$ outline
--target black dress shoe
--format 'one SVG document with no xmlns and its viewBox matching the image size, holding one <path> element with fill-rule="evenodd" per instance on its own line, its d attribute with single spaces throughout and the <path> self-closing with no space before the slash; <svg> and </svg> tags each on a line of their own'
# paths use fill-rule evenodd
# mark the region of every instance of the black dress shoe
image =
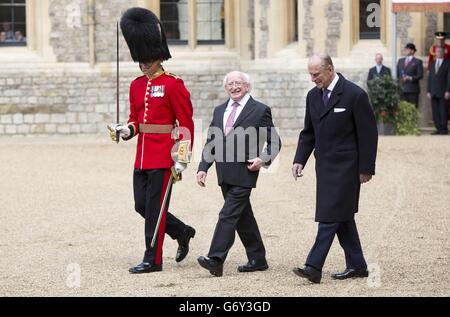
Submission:
<svg viewBox="0 0 450 317">
<path fill-rule="evenodd" d="M 359 278 L 368 277 L 369 275 L 369 271 L 368 273 L 367 269 L 347 269 L 343 272 L 337 273 L 333 273 L 331 276 L 332 278 L 341 280 L 354 277 Z"/>
<path fill-rule="evenodd" d="M 197 259 L 200 266 L 201 266 L 206 269 L 213 275 L 219 277 L 223 275 L 223 263 L 213 258 L 208 258 L 201 256 Z"/>
<path fill-rule="evenodd" d="M 268 269 L 268 265 L 266 261 L 267 260 L 250 260 L 247 264 L 238 266 L 238 271 L 241 272 L 249 272 L 260 271 L 264 271 Z"/>
<path fill-rule="evenodd" d="M 129 272 L 133 274 L 149 273 L 153 272 L 157 272 L 162 271 L 162 265 L 153 265 L 149 263 L 145 262 L 143 262 L 138 265 L 129 269 Z"/>
<path fill-rule="evenodd" d="M 176 262 L 181 262 L 187 255 L 189 251 L 189 243 L 190 239 L 194 237 L 196 232 L 195 229 L 189 226 L 186 226 L 182 237 L 178 239 L 177 240 L 179 245 L 177 251 L 176 256 L 175 258 Z"/>
<path fill-rule="evenodd" d="M 322 274 L 321 271 L 317 270 L 314 268 L 310 266 L 306 266 L 303 268 L 294 268 L 293 271 L 295 274 L 303 278 L 305 278 L 314 283 L 320 283 Z"/>
</svg>

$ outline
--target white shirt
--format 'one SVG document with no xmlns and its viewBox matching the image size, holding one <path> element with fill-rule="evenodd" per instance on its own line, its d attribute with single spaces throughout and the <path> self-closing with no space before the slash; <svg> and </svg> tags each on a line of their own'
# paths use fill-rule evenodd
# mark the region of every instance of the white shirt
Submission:
<svg viewBox="0 0 450 317">
<path fill-rule="evenodd" d="M 326 89 L 329 90 L 328 97 L 329 99 L 331 95 L 331 94 L 335 87 L 339 79 L 339 77 L 335 72 L 335 76 L 334 78 L 330 84 Z"/>
<path fill-rule="evenodd" d="M 237 107 L 235 116 L 233 121 L 233 125 L 234 124 L 245 106 L 249 100 L 250 98 L 250 94 L 248 93 L 239 101 L 238 102 L 239 106 Z M 224 113 L 223 120 L 223 126 L 224 132 L 226 127 L 226 123 L 233 109 L 232 105 L 236 102 L 230 98 L 228 102 L 227 107 Z"/>
<path fill-rule="evenodd" d="M 384 65 L 378 65 L 377 63 L 376 67 L 377 73 L 380 74 L 381 70 L 383 66 Z"/>
</svg>

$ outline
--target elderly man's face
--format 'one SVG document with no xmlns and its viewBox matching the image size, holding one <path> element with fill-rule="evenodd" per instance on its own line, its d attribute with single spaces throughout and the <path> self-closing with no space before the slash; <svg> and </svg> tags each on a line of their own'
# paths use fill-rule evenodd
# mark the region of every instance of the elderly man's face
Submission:
<svg viewBox="0 0 450 317">
<path fill-rule="evenodd" d="M 320 89 L 325 88 L 327 88 L 331 83 L 333 79 L 334 71 L 331 65 L 326 66 L 322 66 L 322 62 L 323 61 L 319 60 L 317 61 L 309 64 L 308 66 L 308 70 L 310 74 L 311 78 L 311 81 L 315 83 L 316 87 Z"/>
<path fill-rule="evenodd" d="M 442 47 L 437 47 L 436 50 L 436 57 L 440 59 L 443 58 L 444 54 L 444 51 Z"/>
<path fill-rule="evenodd" d="M 236 102 L 241 100 L 250 90 L 250 86 L 242 75 L 238 73 L 233 73 L 229 75 L 228 74 L 226 85 L 225 83 L 225 88 L 231 99 Z"/>
</svg>

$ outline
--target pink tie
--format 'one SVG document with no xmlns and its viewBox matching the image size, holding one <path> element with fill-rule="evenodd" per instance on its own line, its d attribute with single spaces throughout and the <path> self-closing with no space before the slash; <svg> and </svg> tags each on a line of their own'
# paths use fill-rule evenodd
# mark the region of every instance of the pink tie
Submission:
<svg viewBox="0 0 450 317">
<path fill-rule="evenodd" d="M 239 103 L 234 102 L 232 105 L 233 108 L 232 111 L 229 116 L 226 123 L 225 130 L 225 135 L 227 135 L 232 129 L 234 123 L 234 119 L 237 111 L 237 107 L 239 106 Z"/>
</svg>

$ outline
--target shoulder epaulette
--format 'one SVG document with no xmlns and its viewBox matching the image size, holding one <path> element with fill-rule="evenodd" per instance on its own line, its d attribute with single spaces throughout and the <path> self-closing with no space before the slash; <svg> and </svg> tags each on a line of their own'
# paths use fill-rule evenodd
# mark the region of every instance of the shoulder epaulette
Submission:
<svg viewBox="0 0 450 317">
<path fill-rule="evenodd" d="M 181 79 L 180 76 L 177 75 L 173 73 L 169 72 L 165 72 L 166 75 L 173 77 L 176 79 Z"/>
</svg>

